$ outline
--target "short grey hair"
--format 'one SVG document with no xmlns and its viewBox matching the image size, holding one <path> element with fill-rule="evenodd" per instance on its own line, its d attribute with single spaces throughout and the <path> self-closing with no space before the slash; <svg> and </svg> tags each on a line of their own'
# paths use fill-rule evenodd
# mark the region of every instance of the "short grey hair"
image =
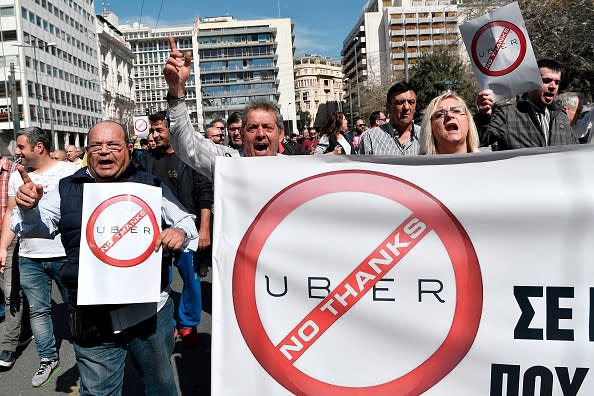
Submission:
<svg viewBox="0 0 594 396">
<path fill-rule="evenodd" d="M 276 124 L 280 131 L 284 129 L 283 120 L 279 107 L 274 103 L 270 101 L 266 100 L 255 100 L 250 103 L 244 108 L 243 112 L 244 128 L 246 122 L 248 113 L 257 110 L 261 110 L 269 112 L 274 113 L 276 120 Z"/>
<path fill-rule="evenodd" d="M 570 109 L 578 109 L 582 101 L 582 94 L 575 92 L 565 92 L 558 95 L 556 101 L 558 106 L 562 108 L 566 107 Z"/>
</svg>

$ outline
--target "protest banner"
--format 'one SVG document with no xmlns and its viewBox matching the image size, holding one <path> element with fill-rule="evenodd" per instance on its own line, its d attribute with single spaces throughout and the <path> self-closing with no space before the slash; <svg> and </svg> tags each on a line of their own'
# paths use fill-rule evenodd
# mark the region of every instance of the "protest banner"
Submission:
<svg viewBox="0 0 594 396">
<path fill-rule="evenodd" d="M 395 157 L 354 157 L 338 156 L 217 159 L 215 179 L 215 220 L 213 270 L 212 395 L 438 395 L 591 394 L 594 390 L 594 378 L 589 369 L 594 359 L 594 268 L 590 263 L 594 252 L 594 186 L 588 171 L 594 148 L 582 146 L 443 156 Z"/>
<path fill-rule="evenodd" d="M 107 183 L 95 184 L 87 183 L 84 189 L 82 222 L 85 226 L 81 234 L 78 288 L 78 305 L 139 303 L 159 301 L 161 278 L 161 252 L 155 253 L 154 246 L 160 232 L 161 222 L 161 188 L 135 183 Z"/>
<path fill-rule="evenodd" d="M 133 117 L 134 131 L 136 137 L 137 136 L 140 138 L 146 138 L 148 135 L 150 129 L 150 125 L 149 121 L 148 116 L 135 116 L 137 117 Z"/>
<path fill-rule="evenodd" d="M 514 2 L 485 15 L 467 22 L 459 27 L 464 42 L 479 86 L 482 90 L 491 89 L 496 101 L 503 99 L 511 98 L 515 95 L 542 87 L 542 82 L 528 34 L 518 4 Z"/>
</svg>

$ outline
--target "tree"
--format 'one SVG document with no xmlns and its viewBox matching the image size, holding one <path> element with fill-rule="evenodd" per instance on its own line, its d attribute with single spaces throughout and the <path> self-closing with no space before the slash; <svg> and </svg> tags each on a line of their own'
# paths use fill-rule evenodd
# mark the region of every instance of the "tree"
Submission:
<svg viewBox="0 0 594 396">
<path fill-rule="evenodd" d="M 572 90 L 584 93 L 591 98 L 594 94 L 594 2 L 590 0 L 518 0 L 529 36 L 537 58 L 546 58 L 555 59 L 563 65 L 562 72 L 561 90 Z"/>
<path fill-rule="evenodd" d="M 425 54 L 417 59 L 417 63 L 410 69 L 410 81 L 414 84 L 417 89 L 417 110 L 419 111 L 428 105 L 433 98 L 447 89 L 453 90 L 465 100 L 468 105 L 473 104 L 478 91 L 474 76 L 467 70 L 465 65 L 457 56 L 451 55 L 445 50 L 439 50 L 432 53 Z"/>
<path fill-rule="evenodd" d="M 307 111 L 303 111 L 299 110 L 298 112 L 297 110 L 297 125 L 298 131 L 300 131 L 307 127 L 308 127 L 312 126 L 311 121 L 312 123 L 312 118 L 311 113 Z"/>
</svg>

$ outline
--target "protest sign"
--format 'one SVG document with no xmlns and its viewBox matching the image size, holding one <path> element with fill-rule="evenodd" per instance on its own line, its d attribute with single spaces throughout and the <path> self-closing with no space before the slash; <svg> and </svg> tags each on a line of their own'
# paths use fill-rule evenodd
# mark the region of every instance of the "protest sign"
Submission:
<svg viewBox="0 0 594 396">
<path fill-rule="evenodd" d="M 472 64 L 474 72 L 481 90 L 491 89 L 496 101 L 512 97 L 519 94 L 542 87 L 542 82 L 528 34 L 518 4 L 514 2 L 464 24 L 459 27 L 464 42 Z"/>
<path fill-rule="evenodd" d="M 161 278 L 161 252 L 155 253 L 154 246 L 160 232 L 161 220 L 161 188 L 135 183 L 102 183 L 98 184 L 86 183 L 84 189 L 82 222 L 85 226 L 81 235 L 78 289 L 78 305 L 139 303 L 159 301 Z"/>
<path fill-rule="evenodd" d="M 349 157 L 335 156 L 217 160 L 215 180 L 215 221 L 213 267 L 212 395 L 256 394 L 261 395 L 307 394 L 362 395 L 457 395 L 566 394 L 570 390 L 585 395 L 594 392 L 594 379 L 590 371 L 594 338 L 594 267 L 590 264 L 594 249 L 594 190 L 588 170 L 594 147 L 527 149 L 510 152 L 418 157 Z"/>
</svg>

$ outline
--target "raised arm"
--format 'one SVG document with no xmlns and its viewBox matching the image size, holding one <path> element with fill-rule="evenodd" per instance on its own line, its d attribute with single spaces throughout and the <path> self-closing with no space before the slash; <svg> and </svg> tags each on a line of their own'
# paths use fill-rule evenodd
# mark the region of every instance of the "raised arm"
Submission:
<svg viewBox="0 0 594 396">
<path fill-rule="evenodd" d="M 211 181 L 213 180 L 215 160 L 217 156 L 239 156 L 237 151 L 225 146 L 217 145 L 194 130 L 189 115 L 185 100 L 185 85 L 191 73 L 191 55 L 189 51 L 184 54 L 177 49 L 174 38 L 170 35 L 169 40 L 171 52 L 163 71 L 168 87 L 169 124 L 171 143 L 178 157 L 192 168 L 204 175 Z"/>
</svg>

